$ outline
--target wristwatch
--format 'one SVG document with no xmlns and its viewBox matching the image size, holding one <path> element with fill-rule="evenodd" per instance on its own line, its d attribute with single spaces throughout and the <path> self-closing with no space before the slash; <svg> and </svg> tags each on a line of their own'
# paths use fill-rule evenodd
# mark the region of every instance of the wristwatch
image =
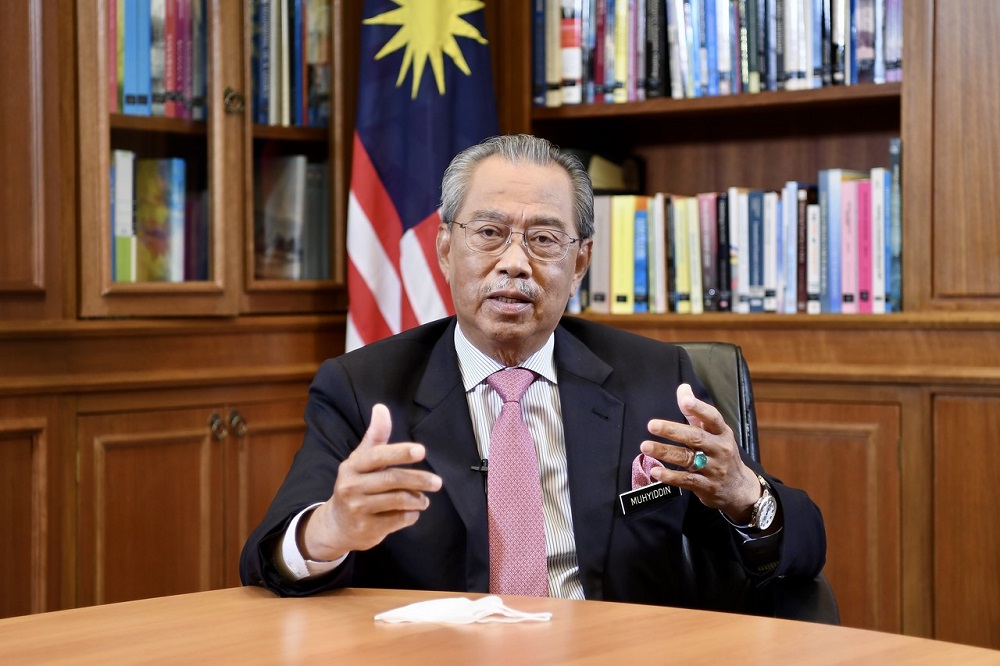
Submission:
<svg viewBox="0 0 1000 666">
<path fill-rule="evenodd" d="M 759 474 L 757 478 L 762 488 L 762 494 L 753 507 L 751 519 L 748 527 L 752 529 L 765 530 L 770 527 L 775 517 L 777 509 L 777 501 L 771 492 L 771 488 L 765 479 Z"/>
</svg>

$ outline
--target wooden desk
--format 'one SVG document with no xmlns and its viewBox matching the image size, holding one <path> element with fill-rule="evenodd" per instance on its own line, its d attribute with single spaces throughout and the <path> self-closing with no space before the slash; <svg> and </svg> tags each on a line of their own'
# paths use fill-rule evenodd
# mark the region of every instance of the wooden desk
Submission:
<svg viewBox="0 0 1000 666">
<path fill-rule="evenodd" d="M 1000 651 L 862 630 L 757 617 L 628 604 L 508 597 L 507 604 L 517 610 L 553 612 L 550 623 L 454 625 L 424 624 L 390 624 L 374 621 L 375 614 L 417 601 L 456 594 L 350 589 L 302 599 L 281 599 L 260 588 L 235 588 L 77 609 L 0 620 L 0 663 L 214 663 L 435 664 L 518 664 L 733 663 L 746 664 L 857 663 L 1000 664 Z"/>
</svg>

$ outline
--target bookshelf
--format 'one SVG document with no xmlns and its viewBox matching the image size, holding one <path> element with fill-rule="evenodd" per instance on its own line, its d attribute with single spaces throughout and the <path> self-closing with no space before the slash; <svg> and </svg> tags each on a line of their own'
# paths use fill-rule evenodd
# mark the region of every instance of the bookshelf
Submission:
<svg viewBox="0 0 1000 666">
<path fill-rule="evenodd" d="M 1000 285 L 994 265 L 1000 249 L 995 222 L 1000 213 L 992 165 L 1000 148 L 1000 136 L 987 120 L 1000 109 L 996 48 L 991 36 L 1000 25 L 1000 8 L 991 3 L 906 0 L 904 7 L 904 82 L 688 99 L 659 99 L 622 104 L 534 107 L 531 98 L 532 2 L 522 0 L 490 13 L 502 131 L 536 133 L 571 148 L 640 155 L 646 163 L 644 192 L 669 191 L 692 194 L 734 184 L 775 189 L 786 179 L 801 179 L 829 166 L 868 168 L 887 163 L 889 137 L 903 137 L 903 312 L 886 315 L 801 315 L 708 313 L 701 315 L 585 315 L 614 326 L 662 340 L 726 340 L 742 345 L 753 375 L 764 462 L 778 476 L 809 491 L 824 512 L 830 546 L 826 571 L 838 595 L 844 624 L 1000 648 L 993 609 L 996 589 L 967 581 L 996 578 L 980 556 L 961 557 L 961 551 L 1000 557 L 1000 533 L 991 529 L 955 530 L 954 498 L 964 510 L 990 512 L 998 497 L 987 480 L 973 494 L 960 482 L 956 452 L 970 445 L 982 462 L 986 444 L 970 444 L 967 431 L 1000 427 L 992 412 L 1000 395 L 1000 360 L 994 352 L 1000 342 Z M 971 428 L 961 425 L 972 413 L 982 420 Z"/>
</svg>

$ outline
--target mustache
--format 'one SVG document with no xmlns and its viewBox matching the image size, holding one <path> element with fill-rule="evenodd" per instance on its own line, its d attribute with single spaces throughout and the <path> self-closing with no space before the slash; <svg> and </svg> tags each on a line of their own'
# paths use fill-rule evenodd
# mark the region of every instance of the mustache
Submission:
<svg viewBox="0 0 1000 666">
<path fill-rule="evenodd" d="M 539 291 L 536 286 L 523 279 L 518 279 L 504 278 L 492 284 L 488 285 L 484 288 L 484 295 L 488 295 L 495 292 L 500 291 L 515 290 L 530 300 L 534 300 L 538 297 Z"/>
</svg>

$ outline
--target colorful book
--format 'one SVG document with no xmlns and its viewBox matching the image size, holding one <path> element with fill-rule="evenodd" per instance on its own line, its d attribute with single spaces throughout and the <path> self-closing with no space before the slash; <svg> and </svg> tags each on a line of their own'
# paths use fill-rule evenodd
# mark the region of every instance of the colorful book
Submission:
<svg viewBox="0 0 1000 666">
<path fill-rule="evenodd" d="M 821 221 L 824 243 L 821 247 L 821 297 L 824 313 L 838 313 L 842 311 L 843 294 L 842 273 L 842 242 L 841 237 L 842 223 L 841 199 L 842 183 L 846 180 L 857 180 L 868 176 L 868 171 L 835 168 L 820 170 L 818 182 L 818 198 L 821 209 Z"/>
<path fill-rule="evenodd" d="M 633 313 L 644 313 L 649 312 L 649 227 L 648 198 L 644 196 L 634 196 L 634 236 Z"/>
<path fill-rule="evenodd" d="M 164 0 L 163 37 L 163 44 L 161 48 L 163 61 L 162 66 L 162 77 L 163 99 L 162 115 L 169 117 L 179 117 L 177 110 L 177 98 L 178 88 L 177 65 L 178 61 L 177 46 L 177 26 L 178 0 Z"/>
<path fill-rule="evenodd" d="M 136 280 L 141 282 L 150 281 L 180 282 L 184 280 L 185 270 L 185 162 L 178 158 L 152 159 L 135 159 L 135 222 L 137 242 L 136 261 Z"/>
<path fill-rule="evenodd" d="M 821 303 L 821 266 L 820 257 L 822 241 L 821 218 L 821 209 L 819 203 L 809 203 L 806 207 L 806 229 L 807 237 L 806 264 L 806 289 L 807 295 L 806 314 L 820 314 L 822 310 Z"/>
<path fill-rule="evenodd" d="M 582 45 L 583 39 L 582 26 L 583 0 L 561 0 L 560 37 L 560 47 L 561 103 L 566 105 L 573 104 L 579 104 L 583 102 L 583 64 Z"/>
<path fill-rule="evenodd" d="M 779 250 L 782 244 L 780 206 L 780 197 L 776 191 L 766 191 L 763 195 L 763 256 L 764 312 L 778 312 L 779 291 L 781 291 L 782 261 L 782 256 Z"/>
<path fill-rule="evenodd" d="M 151 33 L 150 26 L 150 4 L 144 0 L 126 0 L 124 16 L 125 20 L 124 30 L 125 38 L 123 95 L 122 110 L 124 114 L 147 116 L 151 115 L 151 85 L 150 62 Z"/>
<path fill-rule="evenodd" d="M 903 307 L 902 276 L 902 213 L 901 182 L 902 172 L 901 139 L 897 137 L 890 140 L 889 146 L 891 183 L 890 192 L 889 225 L 887 235 L 888 246 L 886 276 L 887 281 L 886 292 L 886 312 L 901 312 Z"/>
<path fill-rule="evenodd" d="M 303 236 L 305 228 L 307 160 L 305 154 L 281 157 L 262 158 L 259 163 L 255 226 L 255 277 L 259 279 L 270 279 L 297 280 L 302 278 Z"/>
</svg>

